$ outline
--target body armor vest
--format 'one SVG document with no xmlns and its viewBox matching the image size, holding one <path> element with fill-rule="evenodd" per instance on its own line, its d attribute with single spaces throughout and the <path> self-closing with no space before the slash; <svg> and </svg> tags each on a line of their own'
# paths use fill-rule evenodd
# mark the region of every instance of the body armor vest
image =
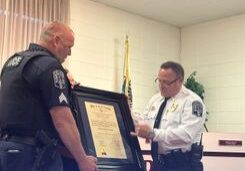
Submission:
<svg viewBox="0 0 245 171">
<path fill-rule="evenodd" d="M 34 87 L 29 85 L 27 81 L 22 77 L 23 69 L 28 62 L 37 58 L 44 56 L 50 56 L 50 54 L 44 51 L 25 51 L 14 55 L 6 62 L 2 70 L 1 77 L 0 102 L 0 128 L 7 131 L 13 134 L 19 135 L 30 136 L 34 136 L 37 131 L 43 129 L 49 136 L 57 138 L 58 134 L 55 129 L 53 125 L 49 111 L 42 101 L 38 87 Z"/>
</svg>

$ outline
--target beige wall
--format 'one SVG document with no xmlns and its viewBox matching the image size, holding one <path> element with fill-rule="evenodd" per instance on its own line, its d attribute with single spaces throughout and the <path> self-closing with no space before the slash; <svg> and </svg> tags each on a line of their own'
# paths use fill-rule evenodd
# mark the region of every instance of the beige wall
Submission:
<svg viewBox="0 0 245 171">
<path fill-rule="evenodd" d="M 200 24 L 181 29 L 181 44 L 182 48 L 181 55 L 181 61 L 186 69 L 187 73 L 189 73 L 194 70 L 197 70 L 200 82 L 204 84 L 206 92 L 205 102 L 209 112 L 209 121 L 207 122 L 209 130 L 213 132 L 215 131 L 222 132 L 245 132 L 245 55 L 245 15 L 237 16 Z"/>
<path fill-rule="evenodd" d="M 210 131 L 227 132 L 245 132 L 245 101 L 243 97 L 245 97 L 245 15 L 237 16 L 223 19 L 182 28 L 180 33 L 180 29 L 166 24 L 157 22 L 113 8 L 98 4 L 94 2 L 85 0 L 71 0 L 71 26 L 74 30 L 76 35 L 75 47 L 73 48 L 72 55 L 68 62 L 68 67 L 74 75 L 76 79 L 86 86 L 113 91 L 120 92 L 122 83 L 124 56 L 124 41 L 126 33 L 129 37 L 130 48 L 129 52 L 134 103 L 133 110 L 138 112 L 142 111 L 149 98 L 155 93 L 157 89 L 153 82 L 159 67 L 160 63 L 169 60 L 181 61 L 186 71 L 186 77 L 195 69 L 198 73 L 198 79 L 204 84 L 206 92 L 205 102 L 209 112 L 209 120 L 207 124 Z"/>
<path fill-rule="evenodd" d="M 135 15 L 113 8 L 98 4 L 94 2 L 85 0 L 71 0 L 71 26 L 74 30 L 76 38 L 74 47 L 72 50 L 72 55 L 68 62 L 68 67 L 76 79 L 81 82 L 82 85 L 102 89 L 119 92 L 121 92 L 122 79 L 123 75 L 124 55 L 124 42 L 126 33 L 129 37 L 129 53 L 133 93 L 133 111 L 141 112 L 149 99 L 157 90 L 154 81 L 156 74 L 161 63 L 169 59 L 179 61 L 180 30 L 178 28 L 165 24 L 157 22 Z"/>
</svg>

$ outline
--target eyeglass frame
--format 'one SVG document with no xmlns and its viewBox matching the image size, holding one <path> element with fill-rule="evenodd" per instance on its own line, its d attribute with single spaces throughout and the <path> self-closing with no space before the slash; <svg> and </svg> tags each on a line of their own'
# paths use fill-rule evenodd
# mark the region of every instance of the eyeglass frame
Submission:
<svg viewBox="0 0 245 171">
<path fill-rule="evenodd" d="M 181 78 L 179 77 L 178 77 L 173 80 L 169 82 L 163 81 L 163 83 L 161 83 L 161 80 L 160 82 L 158 77 L 157 79 L 156 77 L 155 82 L 156 84 L 158 80 L 158 85 L 159 84 L 163 84 L 169 86 L 170 86 L 178 80 Z"/>
</svg>

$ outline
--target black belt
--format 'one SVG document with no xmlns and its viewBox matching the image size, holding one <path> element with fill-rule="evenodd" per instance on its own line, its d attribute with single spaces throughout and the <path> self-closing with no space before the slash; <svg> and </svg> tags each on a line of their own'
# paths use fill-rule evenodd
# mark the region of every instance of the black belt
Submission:
<svg viewBox="0 0 245 171">
<path fill-rule="evenodd" d="M 7 141 L 14 142 L 18 143 L 23 144 L 34 146 L 37 145 L 37 141 L 36 138 L 32 137 L 22 136 L 17 136 L 13 135 L 9 136 L 6 134 L 7 135 L 3 135 L 0 139 L 3 141 Z"/>
<path fill-rule="evenodd" d="M 190 156 L 190 151 L 184 152 L 181 151 L 181 149 L 177 149 L 175 150 L 171 150 L 171 152 L 166 154 L 158 154 L 157 157 L 154 162 L 156 162 L 160 164 L 167 163 L 165 162 L 170 163 L 176 164 L 175 163 L 175 161 L 178 160 L 189 160 Z"/>
<path fill-rule="evenodd" d="M 34 146 L 37 145 L 37 141 L 36 138 L 30 137 L 25 137 L 15 136 L 11 136 L 9 139 L 9 141 L 20 143 L 22 143 L 28 145 Z"/>
</svg>

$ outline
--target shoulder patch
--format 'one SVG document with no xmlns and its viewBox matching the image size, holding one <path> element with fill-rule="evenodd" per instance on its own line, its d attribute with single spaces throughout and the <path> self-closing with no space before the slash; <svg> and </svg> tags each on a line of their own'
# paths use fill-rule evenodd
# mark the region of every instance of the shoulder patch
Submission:
<svg viewBox="0 0 245 171">
<path fill-rule="evenodd" d="M 54 86 L 57 88 L 61 89 L 65 89 L 66 87 L 65 81 L 65 77 L 63 71 L 61 70 L 54 70 L 53 72 L 53 76 Z"/>
<path fill-rule="evenodd" d="M 201 102 L 197 101 L 193 101 L 192 106 L 192 114 L 197 116 L 198 117 L 202 117 L 203 111 L 203 106 Z"/>
<path fill-rule="evenodd" d="M 21 62 L 23 58 L 22 56 L 16 56 L 14 57 L 10 60 L 8 62 L 6 66 L 7 67 L 17 67 Z"/>
</svg>

